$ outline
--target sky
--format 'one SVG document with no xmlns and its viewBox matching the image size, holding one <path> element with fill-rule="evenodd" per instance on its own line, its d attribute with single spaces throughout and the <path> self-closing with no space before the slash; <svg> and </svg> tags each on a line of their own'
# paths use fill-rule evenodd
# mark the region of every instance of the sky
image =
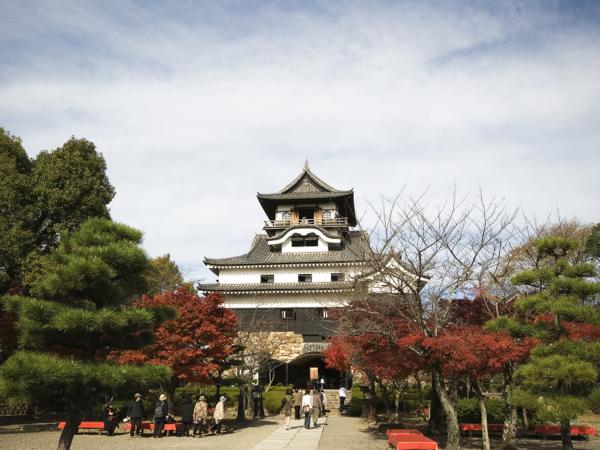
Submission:
<svg viewBox="0 0 600 450">
<path fill-rule="evenodd" d="M 555 213 L 587 223 L 600 221 L 600 2 L 592 1 L 326 1 L 83 1 L 5 0 L 0 3 L 0 126 L 21 137 L 29 155 L 61 146 L 71 135 L 92 140 L 106 159 L 109 179 L 118 192 L 110 207 L 113 219 L 144 230 L 144 247 L 151 257 L 170 253 L 189 279 L 212 279 L 202 263 L 203 257 L 225 257 L 245 253 L 266 219 L 255 196 L 257 192 L 276 192 L 299 174 L 306 159 L 316 174 L 338 189 L 354 188 L 358 215 L 369 221 L 369 204 L 402 191 L 417 193 L 425 191 L 433 203 L 446 197 L 454 185 L 461 196 L 482 190 L 486 196 L 499 198 L 539 219 Z"/>
</svg>

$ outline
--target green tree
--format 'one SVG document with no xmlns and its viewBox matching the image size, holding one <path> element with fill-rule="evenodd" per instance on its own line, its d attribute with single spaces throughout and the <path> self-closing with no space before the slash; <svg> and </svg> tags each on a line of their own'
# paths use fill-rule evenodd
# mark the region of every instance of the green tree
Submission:
<svg viewBox="0 0 600 450">
<path fill-rule="evenodd" d="M 0 128 L 0 237 L 0 293 L 4 292 L 11 286 L 11 281 L 18 277 L 24 258 L 35 247 L 35 234 L 33 230 L 33 222 L 35 215 L 35 209 L 31 184 L 32 163 L 22 146 L 20 139 Z"/>
<path fill-rule="evenodd" d="M 37 270 L 39 256 L 48 253 L 57 245 L 59 233 L 74 230 L 87 219 L 92 217 L 109 218 L 108 205 L 114 196 L 114 190 L 106 176 L 106 164 L 101 154 L 97 152 L 93 143 L 84 139 L 71 138 L 63 146 L 52 151 L 43 151 L 33 160 L 27 156 L 20 139 L 0 128 L 0 234 L 2 238 L 0 245 L 0 294 L 10 289 L 23 292 L 22 286 L 29 287 L 29 274 Z"/>
<path fill-rule="evenodd" d="M 9 296 L 2 297 L 3 310 L 17 317 L 18 343 L 20 349 L 0 367 L 0 392 L 8 399 L 26 400 L 35 405 L 65 412 L 67 424 L 60 437 L 58 449 L 69 449 L 74 435 L 82 418 L 106 395 L 121 395 L 136 390 L 168 383 L 172 374 L 168 368 L 160 366 L 118 365 L 104 360 L 108 353 L 117 349 L 133 349 L 140 348 L 152 342 L 154 329 L 166 319 L 174 317 L 173 310 L 165 308 L 134 308 L 129 306 L 133 297 L 144 291 L 143 273 L 147 266 L 147 258 L 140 247 L 141 233 L 125 225 L 114 223 L 107 219 L 88 219 L 79 230 L 63 234 L 57 249 L 42 258 L 42 270 L 31 290 L 40 298 Z"/>
<path fill-rule="evenodd" d="M 506 327 L 526 333 L 537 335 L 544 343 L 533 351 L 532 359 L 517 370 L 516 377 L 521 386 L 514 394 L 514 401 L 522 406 L 535 410 L 541 419 L 560 422 L 563 449 L 568 450 L 572 449 L 570 422 L 590 406 L 594 387 L 599 382 L 600 354 L 600 344 L 596 340 L 599 332 L 600 318 L 596 294 L 600 292 L 600 283 L 596 281 L 597 274 L 592 263 L 573 263 L 570 255 L 581 250 L 581 243 L 575 239 L 549 236 L 535 240 L 536 258 L 535 267 L 522 271 L 513 277 L 512 281 L 523 289 L 523 294 L 515 304 L 524 319 L 520 324 L 513 320 L 504 320 Z"/>
<path fill-rule="evenodd" d="M 147 285 L 147 290 L 146 294 L 151 297 L 166 291 L 173 291 L 183 285 L 184 281 L 180 270 L 176 263 L 171 259 L 169 254 L 159 256 L 151 260 L 149 266 L 144 275 Z"/>
<path fill-rule="evenodd" d="M 586 243 L 585 250 L 586 254 L 599 260 L 600 260 L 600 222 L 591 228 L 590 234 L 588 238 Z"/>
<path fill-rule="evenodd" d="M 33 190 L 38 211 L 36 230 L 37 245 L 43 250 L 55 247 L 59 233 L 75 229 L 87 219 L 92 217 L 110 218 L 107 206 L 114 197 L 115 192 L 106 175 L 106 164 L 102 155 L 97 152 L 94 144 L 88 140 L 72 137 L 61 147 L 51 152 L 43 151 L 36 157 L 32 173 Z"/>
</svg>

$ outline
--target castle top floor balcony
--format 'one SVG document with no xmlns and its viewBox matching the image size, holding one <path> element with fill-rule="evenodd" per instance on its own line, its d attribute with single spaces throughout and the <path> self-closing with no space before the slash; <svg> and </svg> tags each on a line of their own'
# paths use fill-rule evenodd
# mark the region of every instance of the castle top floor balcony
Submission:
<svg viewBox="0 0 600 450">
<path fill-rule="evenodd" d="M 291 219 L 269 220 L 265 221 L 264 229 L 269 230 L 284 229 L 291 226 L 304 225 L 316 225 L 325 228 L 331 228 L 348 227 L 348 217 L 336 217 L 334 218 L 309 218 Z"/>
</svg>

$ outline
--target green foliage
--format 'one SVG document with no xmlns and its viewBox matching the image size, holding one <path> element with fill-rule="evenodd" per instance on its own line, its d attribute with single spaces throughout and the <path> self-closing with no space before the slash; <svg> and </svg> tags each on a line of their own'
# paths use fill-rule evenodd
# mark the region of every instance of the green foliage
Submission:
<svg viewBox="0 0 600 450">
<path fill-rule="evenodd" d="M 36 159 L 31 160 L 23 148 L 20 139 L 0 128 L 0 237 L 0 295 L 10 287 L 17 288 L 28 286 L 28 273 L 37 269 L 36 261 L 39 255 L 47 253 L 55 247 L 60 233 L 76 229 L 85 220 L 92 217 L 109 218 L 108 205 L 114 196 L 114 190 L 108 181 L 104 159 L 96 150 L 94 144 L 84 139 L 72 138 L 59 149 L 41 152 Z"/>
<path fill-rule="evenodd" d="M 23 348 L 42 350 L 47 350 L 55 346 L 63 346 L 65 341 L 70 341 L 69 347 L 81 350 L 82 354 L 93 354 L 99 349 L 108 348 L 139 348 L 153 341 L 152 329 L 163 321 L 174 316 L 174 310 L 129 308 L 95 310 L 70 307 L 60 303 L 19 296 L 6 296 L 0 299 L 0 303 L 5 311 L 15 314 L 19 317 L 18 323 L 19 333 L 18 343 Z"/>
<path fill-rule="evenodd" d="M 538 420 L 566 422 L 573 419 L 596 401 L 594 396 L 600 397 L 593 389 L 600 377 L 600 343 L 581 340 L 569 340 L 571 333 L 578 331 L 584 336 L 590 325 L 600 325 L 600 314 L 597 308 L 597 295 L 600 291 L 600 285 L 597 281 L 594 265 L 586 262 L 574 264 L 568 256 L 581 249 L 579 240 L 553 236 L 538 239 L 535 243 L 538 263 L 536 267 L 522 272 L 512 278 L 513 283 L 523 286 L 528 293 L 516 302 L 517 309 L 528 317 L 536 317 L 540 319 L 532 322 L 519 322 L 513 319 L 499 319 L 487 325 L 491 327 L 503 327 L 516 335 L 518 331 L 540 337 L 545 342 L 533 351 L 530 360 L 516 371 L 515 378 L 521 387 L 513 392 L 511 403 L 534 411 Z"/>
<path fill-rule="evenodd" d="M 464 423 L 481 423 L 481 416 L 478 398 L 472 397 L 470 398 L 462 398 L 457 401 L 456 406 L 459 422 Z M 501 400 L 491 399 L 485 399 L 484 403 L 485 403 L 487 415 L 488 423 L 503 423 L 504 418 L 503 407 L 503 403 Z"/>
<path fill-rule="evenodd" d="M 144 276 L 147 286 L 146 294 L 149 296 L 153 296 L 162 292 L 167 291 L 174 290 L 179 287 L 184 283 L 183 277 L 179 268 L 175 262 L 170 259 L 170 255 L 168 254 L 150 260 L 149 266 L 145 271 Z"/>
<path fill-rule="evenodd" d="M 84 410 L 90 406 L 89 397 L 107 392 L 115 393 L 124 388 L 148 388 L 168 382 L 171 375 L 170 369 L 160 366 L 118 366 L 102 362 L 87 362 L 50 355 L 25 351 L 19 351 L 10 357 L 0 368 L 0 392 L 5 398 L 23 399 L 45 407 L 48 401 L 74 403 Z"/>
<path fill-rule="evenodd" d="M 129 303 L 136 294 L 142 293 L 145 289 L 143 273 L 148 264 L 145 252 L 139 247 L 142 237 L 141 232 L 122 224 L 115 223 L 107 219 L 87 219 L 78 230 L 64 234 L 57 249 L 42 259 L 42 272 L 32 286 L 31 291 L 36 296 L 75 305 L 81 305 L 89 301 L 97 307 L 111 306 Z"/>
<path fill-rule="evenodd" d="M 289 387 L 283 386 L 279 386 L 271 387 L 269 391 L 263 393 L 263 406 L 269 413 L 274 414 L 278 414 L 281 410 L 281 402 L 285 395 L 285 390 L 294 386 L 290 385 Z"/>
<path fill-rule="evenodd" d="M 600 222 L 591 228 L 590 234 L 586 242 L 585 248 L 585 252 L 588 256 L 596 258 L 600 258 Z"/>
<path fill-rule="evenodd" d="M 33 230 L 33 225 L 36 212 L 34 204 L 30 176 L 32 168 L 32 163 L 22 146 L 20 139 L 11 135 L 0 127 L 0 236 L 3 236 L 0 240 L 0 294 L 4 292 L 9 288 L 11 280 L 17 277 L 24 259 L 29 252 L 35 247 L 35 234 Z"/>
<path fill-rule="evenodd" d="M 90 217 L 109 218 L 108 205 L 114 196 L 115 192 L 106 175 L 106 164 L 101 154 L 97 152 L 93 143 L 85 139 L 77 139 L 72 137 L 61 147 L 51 152 L 43 151 L 37 156 L 32 173 L 32 182 L 35 199 L 42 219 L 38 232 L 38 242 L 52 246 L 56 243 L 57 236 L 65 231 L 73 230 Z"/>
<path fill-rule="evenodd" d="M 588 397 L 589 407 L 595 414 L 600 414 L 600 387 L 595 387 L 590 393 Z"/>
</svg>

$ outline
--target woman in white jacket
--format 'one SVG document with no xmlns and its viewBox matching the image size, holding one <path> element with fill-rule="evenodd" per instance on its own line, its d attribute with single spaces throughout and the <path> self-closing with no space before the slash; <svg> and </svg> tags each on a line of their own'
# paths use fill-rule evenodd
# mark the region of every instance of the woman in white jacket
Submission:
<svg viewBox="0 0 600 450">
<path fill-rule="evenodd" d="M 306 429 L 310 429 L 311 413 L 313 404 L 312 400 L 312 396 L 310 394 L 310 390 L 306 389 L 302 398 L 302 402 L 301 406 L 304 417 L 304 426 Z"/>
</svg>

